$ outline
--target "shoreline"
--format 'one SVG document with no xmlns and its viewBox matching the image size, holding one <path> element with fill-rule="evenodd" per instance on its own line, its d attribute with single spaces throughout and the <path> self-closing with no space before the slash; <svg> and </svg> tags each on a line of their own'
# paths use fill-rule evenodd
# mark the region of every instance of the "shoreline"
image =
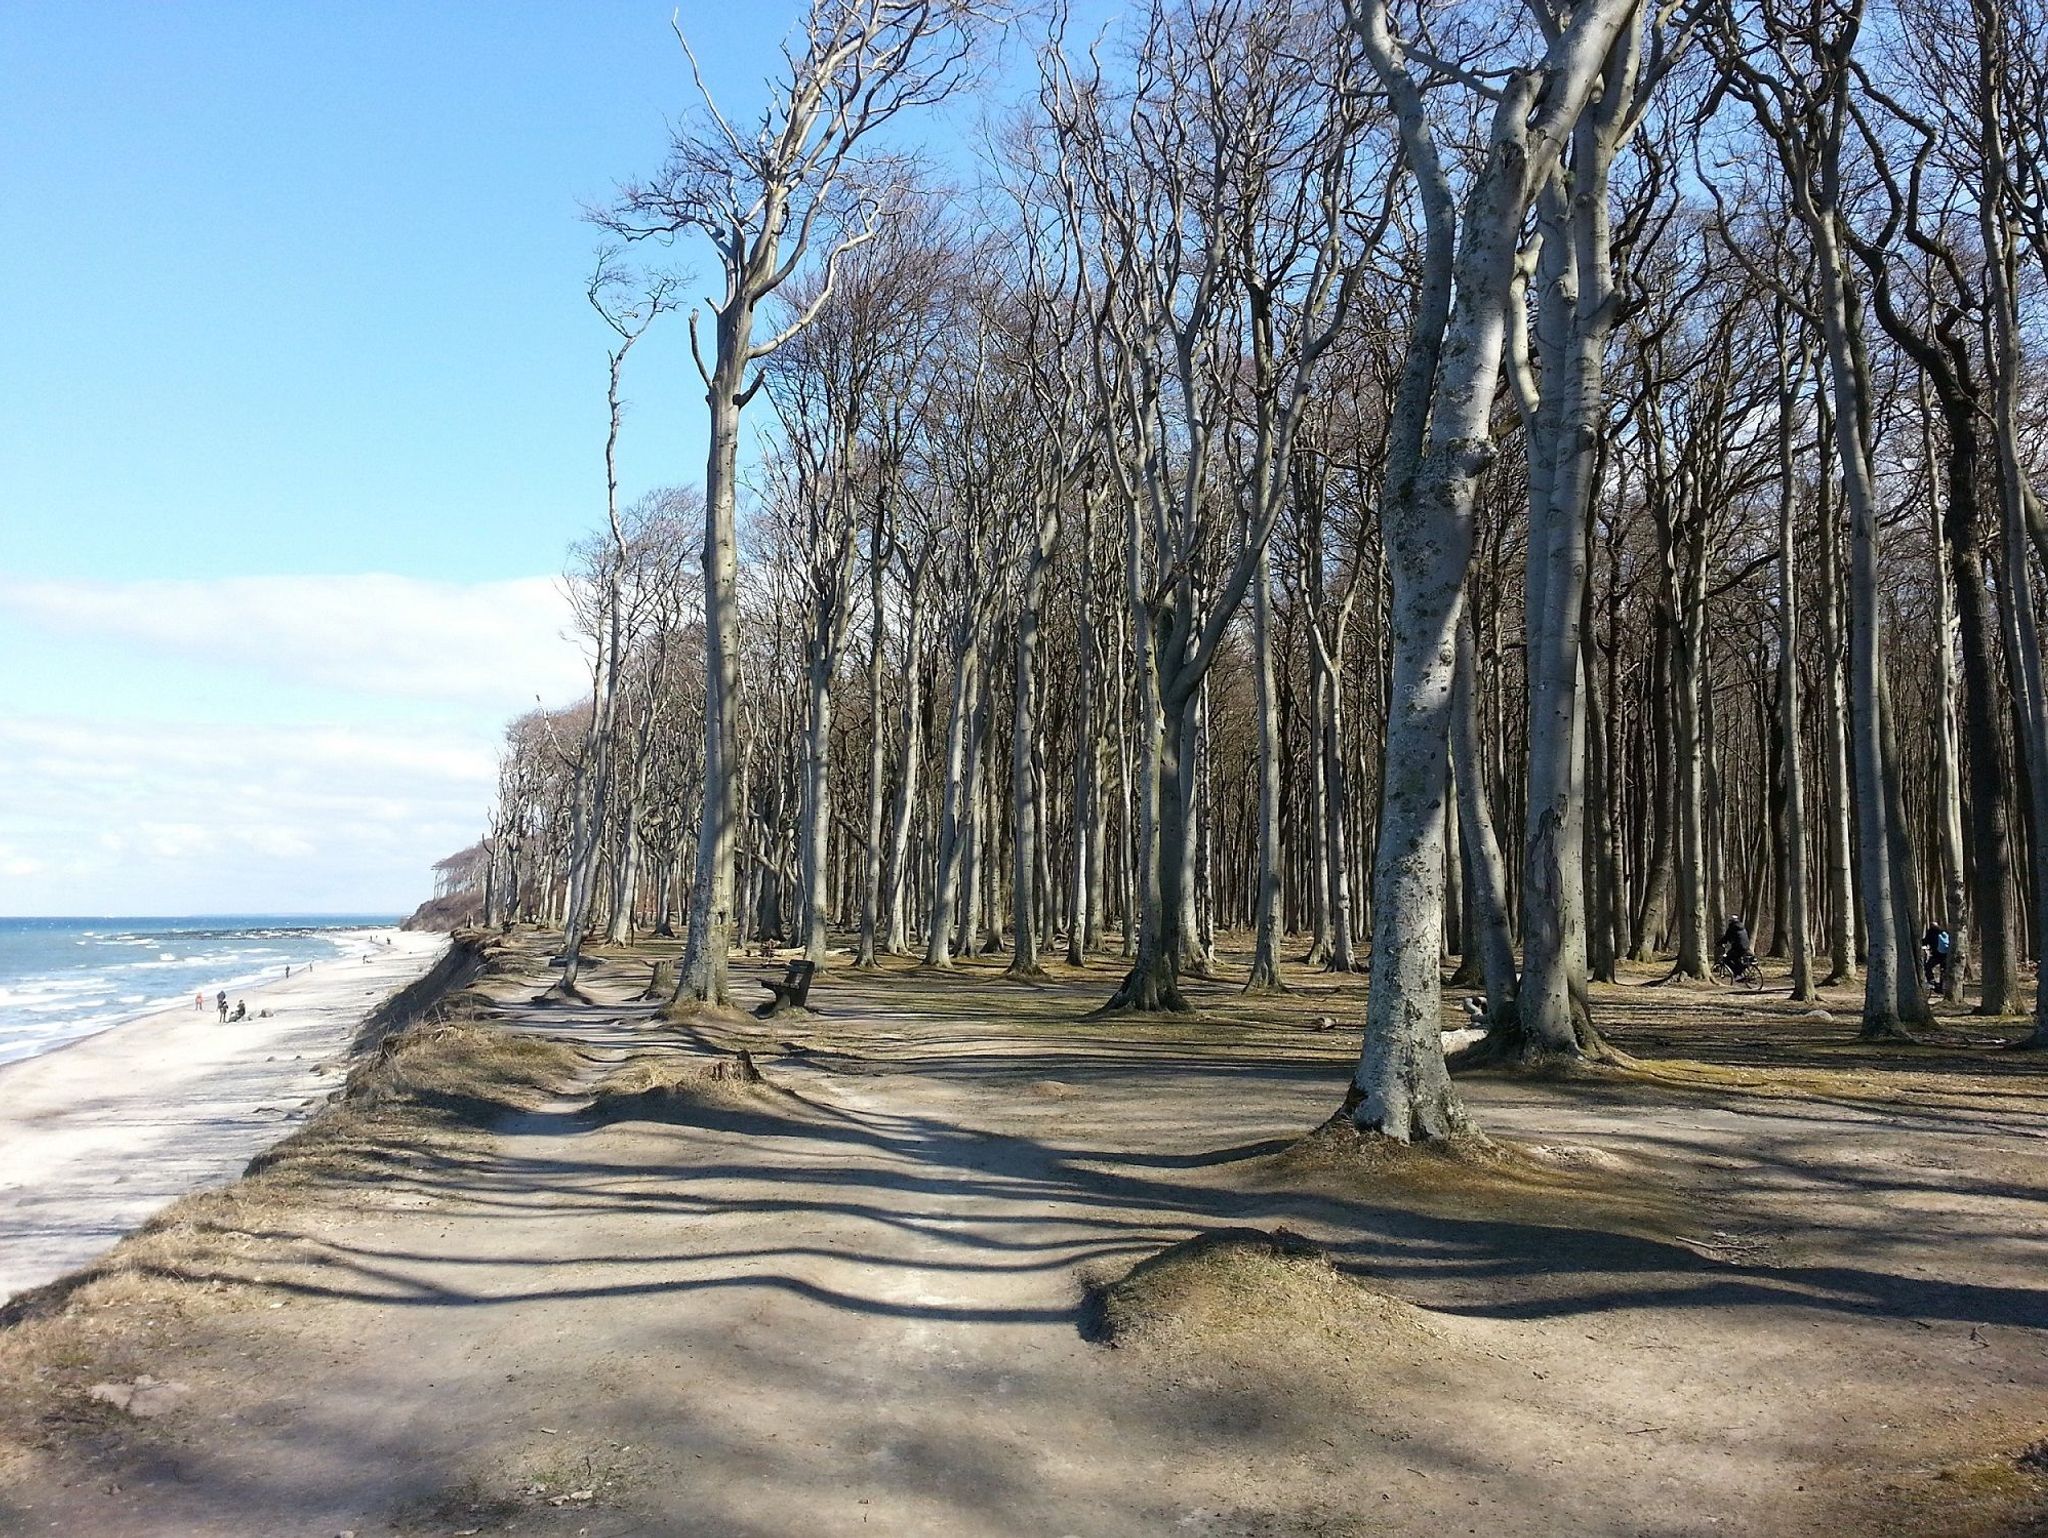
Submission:
<svg viewBox="0 0 2048 1538">
<path fill-rule="evenodd" d="M 296 972 L 290 979 L 277 975 L 284 963 L 268 963 L 260 970 L 210 980 L 206 988 L 198 990 L 207 1001 L 206 1009 L 189 1010 L 184 993 L 145 999 L 117 1017 L 98 1022 L 74 1035 L 37 1045 L 34 1038 L 0 1036 L 0 1076 L 15 1067 L 148 1020 L 190 1014 L 214 1018 L 212 999 L 218 991 L 228 991 L 232 999 L 297 979 L 296 974 L 325 960 L 333 965 L 360 962 L 360 956 L 352 951 L 289 964 Z M 329 936 L 332 942 L 360 948 L 371 955 L 378 937 L 394 937 L 403 932 L 394 924 L 359 924 L 307 932 Z M 24 1038 L 32 1043 L 26 1053 L 11 1055 Z"/>
<path fill-rule="evenodd" d="M 425 977 L 449 950 L 449 936 L 364 929 L 361 960 L 351 954 L 261 985 L 230 987 L 231 998 L 248 1002 L 248 1018 L 223 1025 L 213 1009 L 195 1010 L 188 1003 L 126 1020 L 0 1066 L 0 1303 L 85 1265 L 181 1195 L 240 1175 L 250 1159 L 298 1127 L 339 1081 L 360 1028 L 392 997 Z"/>
</svg>

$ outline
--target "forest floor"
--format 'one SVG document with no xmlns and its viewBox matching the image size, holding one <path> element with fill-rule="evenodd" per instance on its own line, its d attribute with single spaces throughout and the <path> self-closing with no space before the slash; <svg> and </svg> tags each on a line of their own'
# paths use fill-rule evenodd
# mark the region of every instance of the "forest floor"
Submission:
<svg viewBox="0 0 2048 1538">
<path fill-rule="evenodd" d="M 1853 995 L 1830 995 L 1831 1020 L 1765 995 L 1648 986 L 1649 971 L 1595 993 L 1597 1017 L 1638 1068 L 1547 1081 L 1483 1073 L 1460 1081 L 1493 1151 L 1383 1159 L 1317 1127 L 1337 1105 L 1356 1051 L 1364 982 L 1297 972 L 1294 994 L 1247 1001 L 1228 980 L 1194 986 L 1198 1017 L 1092 1019 L 1115 962 L 1011 983 L 995 958 L 957 973 L 822 971 L 809 1016 L 660 1025 L 638 1001 L 654 950 L 606 954 L 586 976 L 589 1003 L 547 1003 L 544 936 L 495 941 L 484 977 L 351 1076 L 351 1091 L 233 1187 L 189 1199 L 87 1273 L 18 1303 L 0 1333 L 0 1533 L 127 1535 L 941 1535 L 1241 1538 L 1348 1535 L 2022 1534 L 2048 1531 L 2048 1056 L 1996 1050 L 2020 1028 L 1948 1016 L 1934 1046 L 1858 1046 Z M 744 1047 L 765 1079 L 713 1078 Z"/>
</svg>

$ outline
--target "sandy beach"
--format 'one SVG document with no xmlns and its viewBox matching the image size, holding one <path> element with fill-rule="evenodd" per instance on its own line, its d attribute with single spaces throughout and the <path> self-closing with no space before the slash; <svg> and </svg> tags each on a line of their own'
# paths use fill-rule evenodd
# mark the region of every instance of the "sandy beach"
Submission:
<svg viewBox="0 0 2048 1538">
<path fill-rule="evenodd" d="M 0 1301 L 86 1264 L 179 1195 L 237 1176 L 250 1158 L 292 1130 L 339 1081 L 340 1059 L 363 1018 L 388 996 L 427 971 L 447 947 L 446 936 L 361 930 L 343 957 L 234 994 L 249 1005 L 250 1019 L 222 1025 L 214 1011 L 187 1007 L 140 1018 L 34 1058 L 0 1067 Z"/>
</svg>

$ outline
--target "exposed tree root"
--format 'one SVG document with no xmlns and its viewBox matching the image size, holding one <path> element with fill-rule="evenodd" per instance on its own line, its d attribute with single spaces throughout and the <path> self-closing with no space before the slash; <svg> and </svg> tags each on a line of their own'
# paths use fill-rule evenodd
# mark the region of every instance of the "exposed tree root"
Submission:
<svg viewBox="0 0 2048 1538">
<path fill-rule="evenodd" d="M 1705 973 L 1687 973 L 1679 963 L 1674 962 L 1669 971 L 1662 976 L 1638 986 L 1659 987 L 1675 984 L 1686 986 L 1707 987 L 1711 985 L 1711 978 Z"/>
<path fill-rule="evenodd" d="M 1199 1012 L 1176 990 L 1162 1000 L 1154 1002 L 1125 1003 L 1120 993 L 1096 1009 L 1080 1017 L 1091 1022 L 1136 1016 L 1168 1014 L 1193 1016 Z"/>
<path fill-rule="evenodd" d="M 1543 1079 L 1564 1079 L 1582 1077 L 1609 1077 L 1615 1071 L 1636 1068 L 1638 1060 L 1602 1041 L 1590 1050 L 1582 1044 L 1578 1050 L 1561 1050 L 1531 1041 L 1517 1024 L 1493 1029 L 1487 1037 L 1458 1052 L 1447 1055 L 1446 1067 L 1457 1076 L 1477 1070 L 1490 1070 Z"/>
<path fill-rule="evenodd" d="M 1179 989 L 1177 972 L 1171 964 L 1161 959 L 1141 960 L 1134 965 L 1110 1000 L 1087 1018 L 1103 1018 L 1116 1013 L 1195 1013 Z"/>
<path fill-rule="evenodd" d="M 1350 1086 L 1338 1111 L 1321 1125 L 1291 1146 L 1284 1156 L 1301 1155 L 1342 1158 L 1382 1167 L 1389 1161 L 1409 1157 L 1438 1159 L 1467 1157 L 1492 1148 L 1492 1142 L 1474 1126 L 1454 1099 L 1443 1106 L 1423 1108 L 1433 1113 L 1414 1117 L 1407 1139 L 1378 1128 L 1360 1125 L 1355 1117 L 1365 1098 L 1355 1083 Z"/>
<path fill-rule="evenodd" d="M 734 1005 L 729 997 L 710 999 L 699 999 L 685 992 L 682 997 L 671 999 L 657 1013 L 657 1018 L 675 1024 L 706 1022 L 712 1023 L 739 1024 L 750 1022 L 752 1017 Z"/>
<path fill-rule="evenodd" d="M 565 978 L 558 980 L 532 998 L 531 1003 L 537 1006 L 552 1007 L 568 1004 L 592 1004 L 594 1000 Z"/>
</svg>

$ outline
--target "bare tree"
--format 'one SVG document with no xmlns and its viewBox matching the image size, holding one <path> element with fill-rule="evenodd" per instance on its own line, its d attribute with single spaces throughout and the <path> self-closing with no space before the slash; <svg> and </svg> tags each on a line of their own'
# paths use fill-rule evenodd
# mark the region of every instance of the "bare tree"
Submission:
<svg viewBox="0 0 2048 1538">
<path fill-rule="evenodd" d="M 796 36 L 782 47 L 783 68 L 771 85 L 771 98 L 751 132 L 737 128 L 715 104 L 691 55 L 691 69 L 704 104 L 700 118 L 674 135 L 663 170 L 650 181 L 626 185 L 599 221 L 626 238 L 671 240 L 692 233 L 709 241 L 724 279 L 723 291 L 709 302 L 715 324 L 710 357 L 695 352 L 710 411 L 703 546 L 707 687 L 703 816 L 677 1002 L 726 1004 L 738 825 L 739 678 L 735 497 L 740 414 L 760 382 L 753 368 L 804 329 L 830 297 L 838 265 L 848 252 L 873 239 L 900 201 L 904 166 L 870 150 L 878 133 L 901 114 L 942 100 L 961 78 L 970 28 L 988 9 L 978 0 L 814 0 Z M 821 273 L 810 302 L 770 337 L 756 339 L 760 306 L 809 265 Z"/>
<path fill-rule="evenodd" d="M 1425 214 L 1423 275 L 1395 406 L 1382 521 L 1393 582 L 1393 667 L 1374 886 L 1373 968 L 1363 1052 L 1345 1108 L 1359 1127 L 1402 1141 L 1450 1136 L 1470 1126 L 1444 1068 L 1441 1046 L 1439 947 L 1441 942 L 1450 695 L 1455 671 L 1455 630 L 1472 546 L 1472 507 L 1479 477 L 1494 457 L 1490 416 L 1502 365 L 1507 310 L 1523 220 L 1557 163 L 1635 7 L 1631 0 L 1592 0 L 1552 33 L 1539 63 L 1509 71 L 1498 91 L 1484 153 L 1459 201 L 1435 139 L 1408 43 L 1398 36 L 1386 0 L 1347 0 L 1348 15 L 1396 114 L 1409 175 L 1415 179 Z"/>
</svg>

